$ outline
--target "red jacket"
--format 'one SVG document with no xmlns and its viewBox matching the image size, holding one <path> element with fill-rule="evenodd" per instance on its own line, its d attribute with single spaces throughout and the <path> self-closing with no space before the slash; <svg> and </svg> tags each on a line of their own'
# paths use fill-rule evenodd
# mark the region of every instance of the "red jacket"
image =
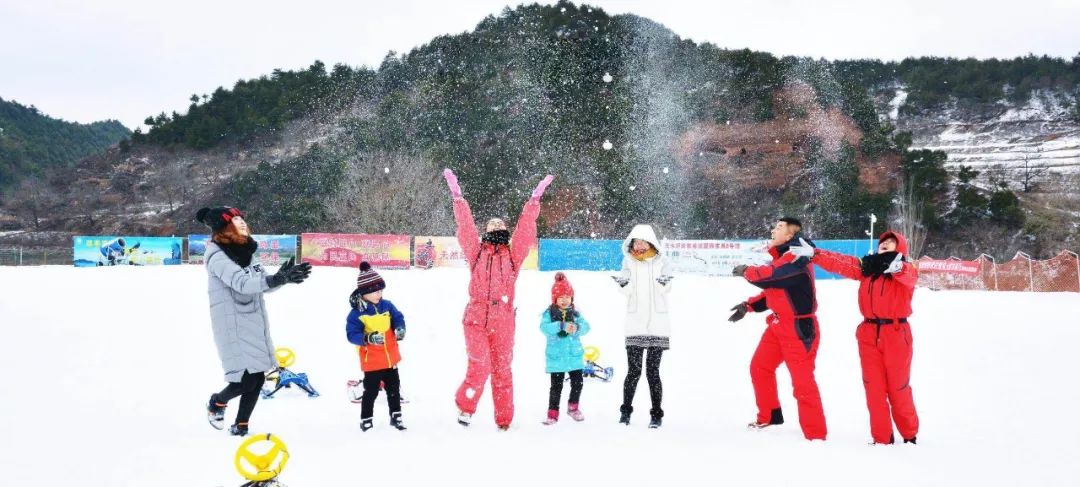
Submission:
<svg viewBox="0 0 1080 487">
<path fill-rule="evenodd" d="M 816 301 L 813 268 L 806 259 L 796 260 L 792 254 L 787 253 L 788 243 L 779 247 L 768 248 L 773 261 L 770 265 L 748 267 L 743 275 L 748 282 L 763 289 L 762 293 L 748 300 L 747 303 L 753 311 L 761 312 L 770 309 L 783 323 L 793 323 L 798 318 L 808 318 L 816 312 Z M 801 235 L 797 235 L 792 239 L 797 241 Z"/>
<path fill-rule="evenodd" d="M 523 262 L 537 241 L 537 220 L 540 210 L 540 201 L 531 199 L 525 204 L 511 238 L 511 246 L 482 243 L 468 203 L 463 198 L 454 198 L 453 205 L 457 228 L 457 237 L 471 272 L 469 287 L 470 302 L 466 308 L 464 320 L 468 324 L 486 324 L 491 316 L 489 307 L 499 307 L 500 311 L 513 310 L 515 292 L 515 283 Z M 506 316 L 506 313 L 495 313 L 499 316 Z"/>
<path fill-rule="evenodd" d="M 862 276 L 860 258 L 816 248 L 813 262 L 826 270 L 860 282 L 858 297 L 859 307 L 864 319 L 892 319 L 907 318 L 911 313 L 911 302 L 915 286 L 918 279 L 918 270 L 909 262 L 905 261 L 900 272 L 878 276 Z M 908 257 L 908 245 L 904 236 L 896 232 L 888 231 L 881 235 L 879 242 L 891 237 L 897 240 L 897 252 Z"/>
</svg>

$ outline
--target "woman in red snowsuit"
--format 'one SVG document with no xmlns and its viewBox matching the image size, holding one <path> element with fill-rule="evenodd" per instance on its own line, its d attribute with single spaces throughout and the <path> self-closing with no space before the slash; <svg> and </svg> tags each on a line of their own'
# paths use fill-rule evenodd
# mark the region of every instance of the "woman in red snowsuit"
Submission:
<svg viewBox="0 0 1080 487">
<path fill-rule="evenodd" d="M 469 426 L 489 375 L 492 382 L 492 393 L 495 409 L 495 422 L 500 429 L 507 429 L 512 421 L 514 409 L 511 365 L 513 354 L 515 323 L 514 297 L 516 278 L 529 251 L 537 242 L 536 221 L 540 211 L 540 198 L 554 177 L 549 175 L 540 182 L 525 205 L 511 238 L 505 222 L 497 218 L 488 220 L 483 238 L 479 234 L 469 206 L 462 196 L 456 177 L 450 169 L 445 169 L 444 174 L 452 195 L 458 240 L 470 268 L 469 301 L 465 309 L 463 319 L 468 365 L 465 379 L 458 389 L 455 398 L 460 414 L 457 421 L 465 426 Z"/>
<path fill-rule="evenodd" d="M 820 249 L 814 251 L 813 263 L 826 270 L 860 282 L 858 304 L 864 319 L 856 331 L 873 443 L 893 444 L 893 421 L 905 443 L 915 443 L 919 424 L 909 380 L 912 355 L 912 336 L 907 318 L 911 313 L 911 302 L 918 275 L 917 269 L 904 258 L 908 253 L 908 246 L 905 238 L 897 232 L 887 231 L 879 238 L 878 253 L 859 258 Z"/>
</svg>

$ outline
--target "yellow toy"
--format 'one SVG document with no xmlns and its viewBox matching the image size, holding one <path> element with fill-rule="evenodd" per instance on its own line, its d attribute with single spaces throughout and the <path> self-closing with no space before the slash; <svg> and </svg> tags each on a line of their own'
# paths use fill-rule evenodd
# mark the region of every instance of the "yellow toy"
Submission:
<svg viewBox="0 0 1080 487">
<path fill-rule="evenodd" d="M 296 358 L 295 354 L 290 348 L 280 347 L 275 350 L 275 356 L 277 360 L 279 368 L 285 368 L 290 366 L 294 363 Z"/>
<path fill-rule="evenodd" d="M 582 373 L 586 377 L 591 377 L 599 379 L 605 382 L 609 382 L 614 377 L 614 371 L 612 367 L 602 367 L 597 362 L 600 352 L 597 346 L 586 346 L 584 349 L 584 356 L 586 363 Z"/>
<path fill-rule="evenodd" d="M 599 359 L 600 353 L 598 347 L 592 345 L 584 347 L 584 356 L 587 361 L 591 362 L 595 362 Z"/>
<path fill-rule="evenodd" d="M 274 486 L 285 487 L 274 479 L 283 471 L 289 458 L 289 454 L 283 441 L 278 437 L 268 434 L 258 434 L 250 437 L 240 444 L 236 452 L 234 462 L 237 470 L 248 482 L 240 487 L 269 487 Z"/>
<path fill-rule="evenodd" d="M 264 399 L 272 399 L 275 393 L 284 388 L 289 388 L 293 385 L 297 385 L 301 389 L 307 393 L 310 398 L 318 397 L 319 393 L 310 384 L 306 373 L 295 373 L 288 369 L 295 361 L 296 357 L 294 352 L 290 348 L 281 347 L 276 349 L 274 353 L 278 364 L 277 368 L 267 374 L 266 380 L 270 385 L 262 390 L 261 394 Z"/>
</svg>

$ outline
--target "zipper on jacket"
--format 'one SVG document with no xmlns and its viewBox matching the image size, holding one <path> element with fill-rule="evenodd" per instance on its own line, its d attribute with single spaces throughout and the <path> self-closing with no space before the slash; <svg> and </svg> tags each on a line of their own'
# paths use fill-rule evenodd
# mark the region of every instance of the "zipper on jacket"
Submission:
<svg viewBox="0 0 1080 487">
<path fill-rule="evenodd" d="M 485 308 L 485 316 L 484 327 L 487 328 L 490 320 L 491 292 L 492 263 L 494 253 L 493 251 L 489 256 L 489 261 L 487 271 L 488 275 L 487 292 L 487 299 L 484 304 Z"/>
</svg>

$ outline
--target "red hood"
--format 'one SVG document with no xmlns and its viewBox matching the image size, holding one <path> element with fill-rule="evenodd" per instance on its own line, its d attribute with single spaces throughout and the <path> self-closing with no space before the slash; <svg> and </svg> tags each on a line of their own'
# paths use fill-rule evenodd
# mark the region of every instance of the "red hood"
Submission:
<svg viewBox="0 0 1080 487">
<path fill-rule="evenodd" d="M 908 244 L 905 237 L 901 234 L 892 230 L 888 230 L 879 236 L 879 243 L 888 238 L 894 238 L 897 242 L 896 251 L 902 254 L 906 257 L 911 258 L 908 249 Z"/>
</svg>

